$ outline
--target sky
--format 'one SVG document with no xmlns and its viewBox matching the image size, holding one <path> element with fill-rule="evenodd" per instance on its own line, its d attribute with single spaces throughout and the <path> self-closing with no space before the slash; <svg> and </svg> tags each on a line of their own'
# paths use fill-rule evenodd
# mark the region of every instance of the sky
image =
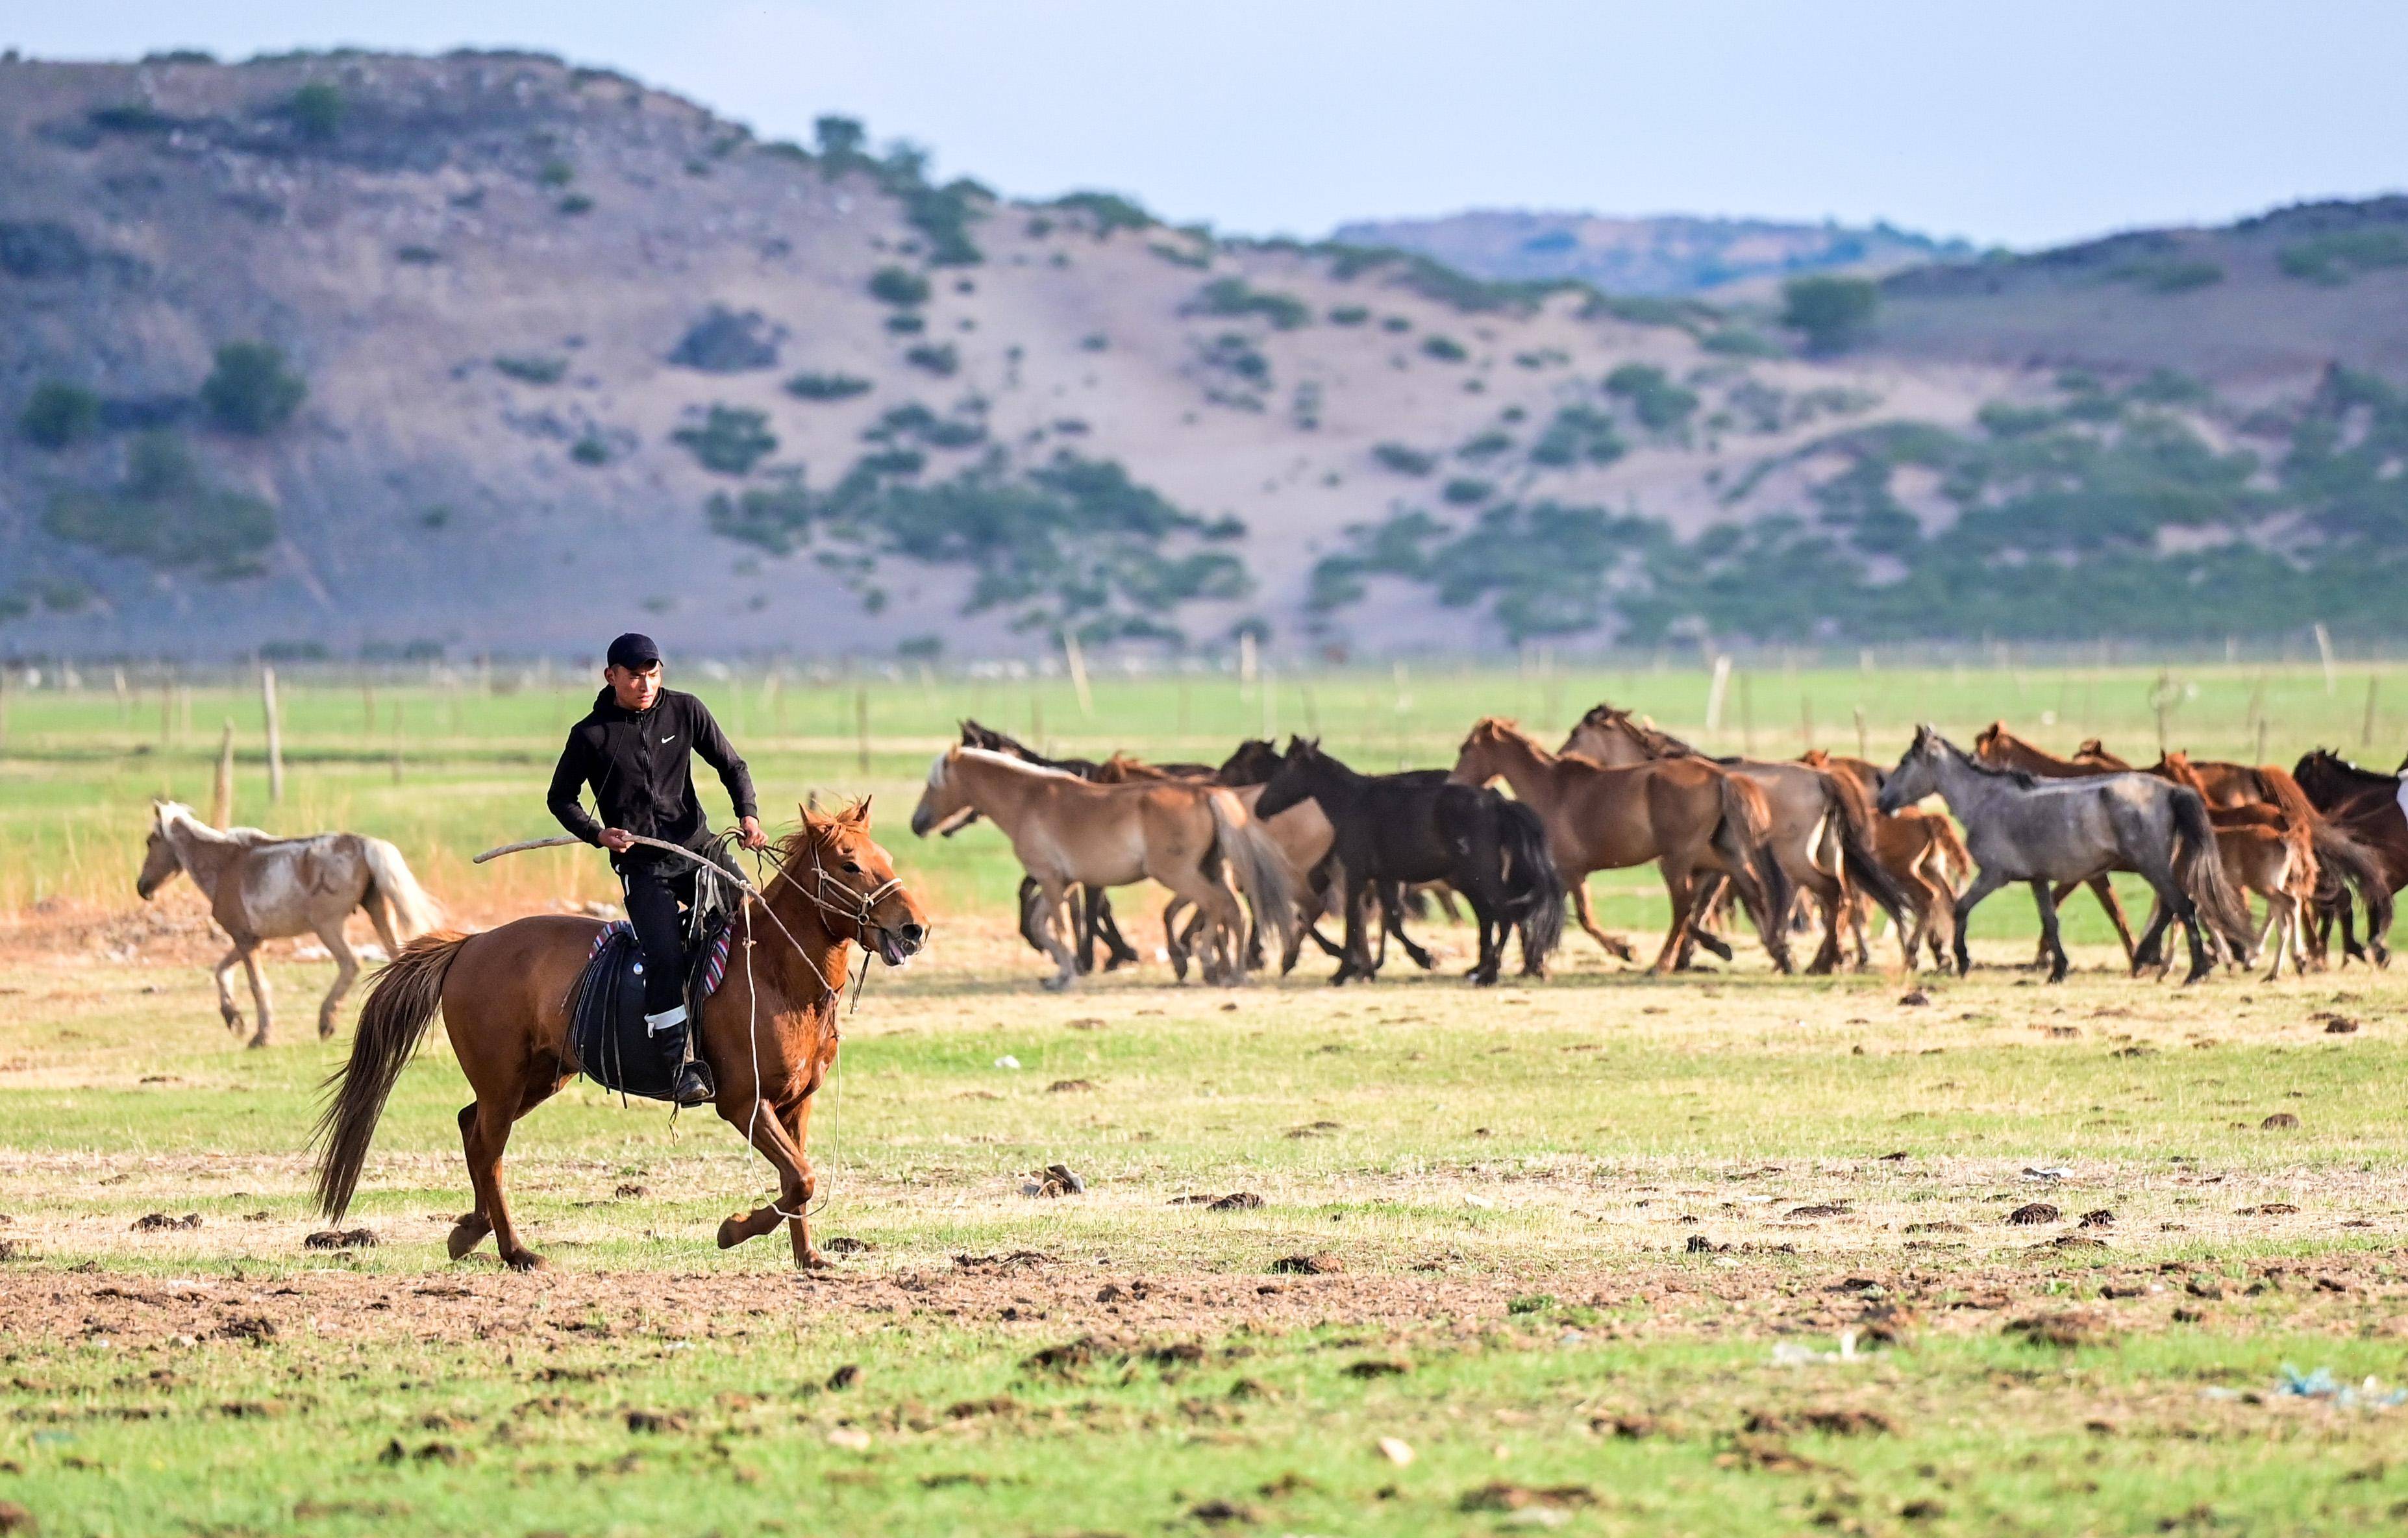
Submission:
<svg viewBox="0 0 2408 1538">
<path fill-rule="evenodd" d="M 233 60 L 259 51 L 344 45 L 413 50 L 514 45 L 617 69 L 748 122 L 764 137 L 807 138 L 813 117 L 838 111 L 931 149 L 940 175 L 970 175 L 1015 197 L 1100 188 L 1134 195 L 1160 215 L 1239 234 L 1320 237 L 1343 221 L 1513 208 L 1871 222 L 2026 249 L 2145 225 L 2222 221 L 2300 199 L 2408 189 L 2407 4 L 2400 0 L 2018 0 L 1993 6 L 1944 0 L 95 0 L 65 6 L 0 5 L 0 44 L 37 57 L 103 59 L 195 46 Z"/>
</svg>

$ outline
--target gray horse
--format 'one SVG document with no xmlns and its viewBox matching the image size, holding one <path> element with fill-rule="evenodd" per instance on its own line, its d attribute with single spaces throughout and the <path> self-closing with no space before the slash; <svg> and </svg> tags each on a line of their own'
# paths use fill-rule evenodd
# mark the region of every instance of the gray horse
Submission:
<svg viewBox="0 0 2408 1538">
<path fill-rule="evenodd" d="M 136 889 L 144 900 L 179 871 L 189 874 L 210 900 L 212 916 L 234 944 L 213 970 L 222 1019 L 237 1034 L 244 1026 L 228 981 L 235 965 L 245 967 L 258 1016 L 249 1046 L 266 1046 L 272 1025 L 269 989 L 258 963 L 257 949 L 263 940 L 315 933 L 338 966 L 337 979 L 320 1008 L 319 1035 L 331 1038 L 341 1002 L 359 972 L 359 959 L 344 937 L 345 921 L 354 909 L 366 912 L 389 957 L 437 923 L 440 913 L 415 880 L 396 847 L 384 841 L 344 831 L 281 840 L 255 828 L 215 829 L 179 802 L 153 801 L 153 824 Z"/>
<path fill-rule="evenodd" d="M 1981 764 L 1925 724 L 1878 795 L 1879 809 L 1891 813 L 1937 792 L 1962 824 L 1979 875 L 1956 903 L 1955 960 L 1960 976 L 1969 969 L 1966 917 L 1980 901 L 2011 881 L 2029 882 L 2033 889 L 2051 961 L 2050 983 L 2062 981 L 2070 965 L 2060 936 L 2051 884 L 2079 883 L 2109 871 L 2135 872 L 2152 884 L 2160 905 L 2137 954 L 2153 956 L 2170 921 L 2184 923 L 2192 958 L 2186 985 L 2206 976 L 2214 965 L 2200 926 L 2209 925 L 2244 962 L 2253 953 L 2250 915 L 2225 876 L 2204 802 L 2196 791 L 2142 773 L 2117 773 L 2079 780 L 2051 780 Z"/>
</svg>

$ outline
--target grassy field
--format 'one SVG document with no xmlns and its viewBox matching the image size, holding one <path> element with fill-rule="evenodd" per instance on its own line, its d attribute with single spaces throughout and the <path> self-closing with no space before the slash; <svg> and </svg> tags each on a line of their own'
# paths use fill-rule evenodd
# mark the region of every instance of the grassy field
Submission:
<svg viewBox="0 0 2408 1538">
<path fill-rule="evenodd" d="M 192 731 L 153 695 L 12 693 L 1 764 L 0 1249 L 0 1496 L 51 1533 L 1363 1532 L 2363 1532 L 2408 1521 L 2408 1135 L 2399 1115 L 2408 984 L 2354 970 L 2273 985 L 2229 975 L 2189 991 L 2124 980 L 2092 937 L 2063 988 L 2029 975 L 2029 905 L 1993 904 L 1971 979 L 1773 978 L 1748 947 L 1735 969 L 1667 982 L 1636 977 L 1576 938 L 1557 979 L 1468 991 L 1469 933 L 1435 925 L 1447 969 L 1338 992 L 1305 975 L 1233 991 L 1174 987 L 1154 965 L 1053 998 L 1004 915 L 1013 871 L 991 828 L 925 846 L 898 831 L 924 758 L 966 712 L 1072 749 L 1208 757 L 1272 714 L 1365 761 L 1443 762 L 1472 716 L 1491 709 L 1555 731 L 1601 696 L 1697 734 L 1705 682 L 1695 672 L 1283 682 L 1270 707 L 1226 679 L 1097 683 L 1090 719 L 1067 684 L 884 683 L 870 691 L 869 771 L 861 771 L 853 687 L 706 686 L 771 795 L 873 789 L 900 865 L 935 897 L 940 934 L 928 961 L 871 977 L 814 1137 L 836 1267 L 798 1279 L 777 1238 L 719 1253 L 717 1219 L 764 1199 L 767 1171 L 722 1123 L 572 1087 L 522 1126 L 508 1166 L 523 1226 L 551 1268 L 523 1278 L 440 1248 L 466 1197 L 452 1116 L 466 1091 L 439 1035 L 400 1085 L 354 1210 L 374 1248 L 310 1250 L 304 1129 L 341 1050 L 297 1031 L 327 968 L 278 955 L 285 1045 L 245 1053 L 215 1021 L 202 909 L 187 885 L 128 913 L 144 798 L 162 790 L 205 804 L 218 719 L 244 732 L 243 816 L 286 829 L 342 821 L 397 839 L 436 891 L 481 921 L 606 888 L 591 855 L 466 866 L 481 844 L 542 832 L 541 781 L 579 695 L 380 688 L 286 688 L 287 799 L 265 803 L 255 697 L 196 697 Z M 2153 671 L 2014 674 L 1756 674 L 1747 692 L 1759 752 L 1796 752 L 1802 695 L 1824 744 L 1852 748 L 1859 703 L 1878 757 L 1920 716 L 1966 731 L 2002 714 L 2044 740 L 2154 748 Z M 2365 750 L 2366 675 L 2230 671 L 2173 679 L 2172 740 L 2216 754 L 2332 743 L 2387 766 L 2386 676 Z M 1611 924 L 1652 922 L 1647 872 L 1598 879 Z M 1082 1196 L 1032 1195 L 1036 1171 L 1059 1161 L 1086 1180 Z M 2352 1393 L 2286 1392 L 2287 1368 Z"/>
</svg>

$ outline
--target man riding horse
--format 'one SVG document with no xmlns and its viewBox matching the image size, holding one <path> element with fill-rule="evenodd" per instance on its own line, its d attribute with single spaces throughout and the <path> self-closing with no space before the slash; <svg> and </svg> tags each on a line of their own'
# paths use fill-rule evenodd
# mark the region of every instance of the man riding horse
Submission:
<svg viewBox="0 0 2408 1538">
<path fill-rule="evenodd" d="M 643 956 L 645 1018 L 649 1032 L 679 1031 L 684 1061 L 671 1097 L 680 1105 L 708 1104 L 715 1095 L 709 1071 L 693 1054 L 683 988 L 685 953 L 681 909 L 695 903 L 698 866 L 634 841 L 645 836 L 711 856 L 710 828 L 693 783 L 690 755 L 697 753 L 717 772 L 732 801 L 742 846 L 754 851 L 767 846 L 750 773 L 704 704 L 692 695 L 664 688 L 662 654 L 651 637 L 628 632 L 613 640 L 608 651 L 602 688 L 590 713 L 572 728 L 550 784 L 548 808 L 570 834 L 609 851 L 622 882 L 626 915 Z M 580 796 L 590 784 L 600 817 L 586 812 Z"/>
</svg>

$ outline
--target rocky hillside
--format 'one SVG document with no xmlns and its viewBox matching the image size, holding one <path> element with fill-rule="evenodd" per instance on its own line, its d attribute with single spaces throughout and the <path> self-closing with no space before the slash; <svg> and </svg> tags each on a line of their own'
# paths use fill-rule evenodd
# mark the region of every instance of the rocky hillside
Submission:
<svg viewBox="0 0 2408 1538">
<path fill-rule="evenodd" d="M 1819 295 L 1820 314 L 1611 294 L 1570 280 L 1497 281 L 1390 248 L 1234 242 L 1163 226 L 1118 196 L 1011 204 L 828 119 L 810 146 L 765 142 L 702 108 L 615 76 L 519 54 L 0 65 L 0 653 L 572 653 L 635 623 L 697 649 L 969 656 L 1032 651 L 1069 628 L 1094 645 L 1218 642 L 1249 625 L 1293 653 L 1752 637 L 2211 634 L 2306 624 L 2394 629 L 2408 412 L 2400 395 L 2408 261 L 2390 204 L 2294 212 L 2229 232 L 2176 232 L 2111 255 L 2064 253 L 1918 269 Z"/>
<path fill-rule="evenodd" d="M 1585 213 L 1517 210 L 1473 210 L 1436 219 L 1351 222 L 1334 232 L 1339 242 L 1412 250 L 1471 274 L 1500 280 L 1577 280 L 1617 294 L 1713 297 L 1812 272 L 1838 272 L 1877 276 L 1909 266 L 1971 259 L 1976 253 L 1965 241 L 1941 240 L 1883 223 L 1866 227 L 1680 216 L 1620 218 Z"/>
</svg>

